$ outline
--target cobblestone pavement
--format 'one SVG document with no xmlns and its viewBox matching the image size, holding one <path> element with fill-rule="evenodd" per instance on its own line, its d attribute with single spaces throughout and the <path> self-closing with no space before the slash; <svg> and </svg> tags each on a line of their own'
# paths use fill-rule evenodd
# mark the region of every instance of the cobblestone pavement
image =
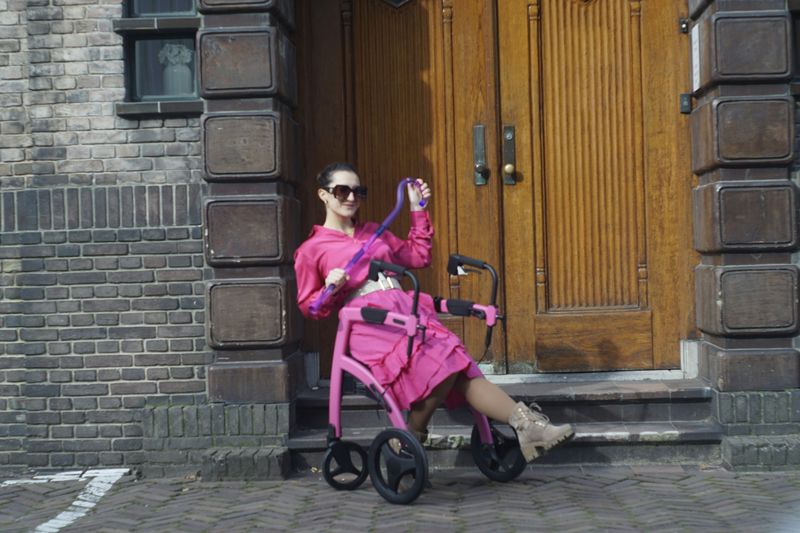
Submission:
<svg viewBox="0 0 800 533">
<path fill-rule="evenodd" d="M 671 466 L 639 467 L 538 467 L 525 471 L 518 480 L 504 484 L 487 481 L 477 470 L 451 470 L 432 473 L 432 487 L 410 506 L 392 506 L 379 497 L 368 481 L 355 492 L 338 492 L 330 488 L 318 473 L 309 472 L 282 482 L 203 482 L 192 479 L 143 479 L 125 475 L 96 500 L 96 505 L 69 525 L 53 527 L 53 518 L 86 499 L 87 480 L 52 481 L 45 483 L 0 486 L 0 532 L 34 531 L 45 522 L 51 525 L 39 531 L 85 532 L 188 532 L 307 531 L 356 533 L 361 531 L 546 532 L 623 531 L 800 532 L 800 472 L 778 473 L 732 473 L 721 469 Z"/>
</svg>

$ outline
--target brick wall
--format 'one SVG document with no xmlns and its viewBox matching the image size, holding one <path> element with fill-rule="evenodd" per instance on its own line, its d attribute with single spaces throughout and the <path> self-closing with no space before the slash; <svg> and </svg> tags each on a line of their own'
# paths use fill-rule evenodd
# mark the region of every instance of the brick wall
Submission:
<svg viewBox="0 0 800 533">
<path fill-rule="evenodd" d="M 739 470 L 780 470 L 800 468 L 800 391 L 796 389 L 781 391 L 721 393 L 714 391 L 715 416 L 723 428 L 724 437 L 721 446 L 721 454 L 724 466 Z"/>
<path fill-rule="evenodd" d="M 780 391 L 736 392 L 730 393 L 714 392 L 715 417 L 722 426 L 725 434 L 730 435 L 769 435 L 800 434 L 800 389 Z"/>
<path fill-rule="evenodd" d="M 0 293 L 0 469 L 133 464 L 143 463 L 144 413 L 155 406 L 203 404 L 206 399 L 205 367 L 212 359 L 204 340 L 204 280 L 210 275 L 202 254 L 201 204 L 203 195 L 198 118 L 162 118 L 131 120 L 115 116 L 114 105 L 125 97 L 121 37 L 112 31 L 112 20 L 121 15 L 121 0 L 0 0 Z"/>
<path fill-rule="evenodd" d="M 25 149 L 33 146 L 29 131 L 28 116 L 22 103 L 28 90 L 28 64 L 26 18 L 26 0 L 0 0 L 0 177 L 3 187 L 8 186 L 9 182 L 20 184 L 22 180 L 12 178 L 14 164 L 21 164 L 25 158 Z"/>
</svg>

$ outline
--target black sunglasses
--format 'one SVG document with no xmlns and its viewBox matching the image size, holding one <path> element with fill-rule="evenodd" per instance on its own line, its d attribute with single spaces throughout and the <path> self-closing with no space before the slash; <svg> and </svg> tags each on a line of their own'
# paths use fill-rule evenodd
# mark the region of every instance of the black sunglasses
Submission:
<svg viewBox="0 0 800 533">
<path fill-rule="evenodd" d="M 352 192 L 355 198 L 364 199 L 367 197 L 367 187 L 363 186 L 357 186 L 353 188 L 346 185 L 336 185 L 332 187 L 323 187 L 323 189 L 334 195 L 336 199 L 342 202 L 346 201 Z"/>
</svg>

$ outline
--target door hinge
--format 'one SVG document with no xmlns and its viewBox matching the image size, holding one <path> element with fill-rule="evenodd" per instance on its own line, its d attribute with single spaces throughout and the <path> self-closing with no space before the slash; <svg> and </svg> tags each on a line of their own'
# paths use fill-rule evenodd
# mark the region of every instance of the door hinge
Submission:
<svg viewBox="0 0 800 533">
<path fill-rule="evenodd" d="M 685 114 L 690 114 L 692 111 L 692 98 L 691 93 L 684 93 L 680 95 L 680 113 Z"/>
<path fill-rule="evenodd" d="M 689 19 L 685 18 L 680 18 L 679 21 L 679 29 L 680 33 L 684 33 L 685 34 L 689 33 Z"/>
</svg>

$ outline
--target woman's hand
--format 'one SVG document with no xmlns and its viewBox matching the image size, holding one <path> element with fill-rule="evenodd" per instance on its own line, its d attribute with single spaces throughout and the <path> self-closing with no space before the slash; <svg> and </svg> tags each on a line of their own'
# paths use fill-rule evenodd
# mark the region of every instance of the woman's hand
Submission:
<svg viewBox="0 0 800 533">
<path fill-rule="evenodd" d="M 333 294 L 337 293 L 342 287 L 350 278 L 350 276 L 346 274 L 344 270 L 339 268 L 335 268 L 330 271 L 327 276 L 325 280 L 325 287 L 333 285 L 334 287 Z"/>
<path fill-rule="evenodd" d="M 421 211 L 425 209 L 431 196 L 431 190 L 427 183 L 423 179 L 419 178 L 414 183 L 407 185 L 407 192 L 411 211 Z M 420 206 L 420 201 L 423 200 L 425 204 L 424 206 Z"/>
</svg>

